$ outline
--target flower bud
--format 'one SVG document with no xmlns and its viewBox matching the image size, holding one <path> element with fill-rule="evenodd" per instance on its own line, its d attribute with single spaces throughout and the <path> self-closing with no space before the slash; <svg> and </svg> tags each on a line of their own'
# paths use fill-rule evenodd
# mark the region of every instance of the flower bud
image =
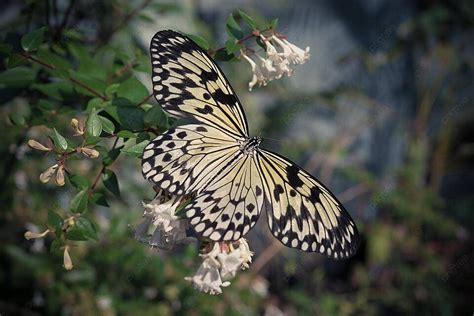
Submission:
<svg viewBox="0 0 474 316">
<path fill-rule="evenodd" d="M 50 231 L 49 228 L 42 233 L 37 233 L 30 231 L 25 232 L 24 237 L 25 239 L 29 240 L 33 239 L 37 239 L 45 237 Z"/>
<path fill-rule="evenodd" d="M 28 146 L 34 149 L 35 149 L 43 151 L 47 151 L 48 152 L 52 150 L 52 148 L 49 148 L 45 146 L 37 141 L 32 139 L 28 140 Z"/>
<path fill-rule="evenodd" d="M 64 263 L 64 268 L 67 270 L 72 270 L 73 268 L 73 264 L 71 258 L 69 254 L 69 246 L 66 245 L 64 249 L 64 257 L 63 255 Z"/>
<path fill-rule="evenodd" d="M 84 125 L 75 118 L 74 117 L 71 121 L 71 125 L 73 128 L 75 132 L 74 136 L 83 135 L 84 133 Z"/>
<path fill-rule="evenodd" d="M 64 170 L 64 166 L 61 165 L 57 171 L 56 174 L 56 184 L 59 186 L 63 186 L 65 183 Z"/>
<path fill-rule="evenodd" d="M 90 158 L 95 158 L 99 157 L 99 152 L 97 150 L 90 148 L 86 147 L 82 147 L 81 150 L 83 154 Z"/>
<path fill-rule="evenodd" d="M 58 167 L 58 164 L 55 164 L 51 166 L 42 173 L 40 174 L 39 178 L 41 182 L 45 183 L 49 182 L 49 181 L 55 172 Z"/>
</svg>

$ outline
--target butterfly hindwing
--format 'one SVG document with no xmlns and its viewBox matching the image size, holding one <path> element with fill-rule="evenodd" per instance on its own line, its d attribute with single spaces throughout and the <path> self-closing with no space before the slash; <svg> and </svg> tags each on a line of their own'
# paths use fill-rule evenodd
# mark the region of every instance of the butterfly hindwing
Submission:
<svg viewBox="0 0 474 316">
<path fill-rule="evenodd" d="M 187 37 L 176 32 L 167 30 L 156 33 L 151 42 L 150 49 L 152 64 L 152 71 L 153 93 L 156 99 L 164 109 L 171 114 L 181 117 L 190 117 L 203 123 L 223 129 L 238 136 L 248 136 L 248 129 L 246 119 L 241 104 L 223 73 L 205 51 Z"/>
<path fill-rule="evenodd" d="M 287 246 L 309 252 L 317 252 L 336 259 L 343 259 L 352 256 L 355 252 L 359 243 L 357 229 L 352 219 L 343 206 L 329 190 L 308 173 L 293 163 L 274 153 L 259 149 L 258 154 L 259 167 L 265 188 L 267 217 L 269 226 L 274 236 Z"/>
<path fill-rule="evenodd" d="M 241 154 L 240 159 L 235 159 L 235 163 L 229 166 L 225 169 L 210 183 L 206 187 L 201 193 L 197 195 L 193 202 L 186 206 L 184 211 L 195 231 L 202 236 L 215 241 L 230 240 L 235 241 L 242 237 L 256 224 L 263 206 L 264 200 L 262 179 L 259 176 L 256 163 L 253 156 Z"/>
<path fill-rule="evenodd" d="M 210 180 L 232 160 L 239 148 L 234 138 L 211 126 L 190 124 L 180 126 L 169 130 L 155 138 L 145 147 L 142 160 L 142 170 L 143 176 L 171 194 L 184 195 L 202 190 Z"/>
</svg>

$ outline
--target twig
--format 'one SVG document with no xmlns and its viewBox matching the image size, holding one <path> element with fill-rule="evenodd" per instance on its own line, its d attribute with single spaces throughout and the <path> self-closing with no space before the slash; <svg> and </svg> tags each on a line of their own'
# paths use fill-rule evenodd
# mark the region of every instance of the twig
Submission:
<svg viewBox="0 0 474 316">
<path fill-rule="evenodd" d="M 145 0 L 141 5 L 137 7 L 133 10 L 109 33 L 101 43 L 99 46 L 100 47 L 108 43 L 115 33 L 117 32 L 123 27 L 127 24 L 128 24 L 131 19 L 151 3 L 151 0 Z"/>
<path fill-rule="evenodd" d="M 92 93 L 103 100 L 103 101 L 107 101 L 110 99 L 109 98 L 91 87 L 76 79 L 71 77 L 67 79 Z M 27 53 L 21 52 L 17 53 L 21 56 L 45 67 L 52 70 L 53 70 L 57 68 L 53 65 L 40 60 L 35 57 L 34 57 Z"/>
<path fill-rule="evenodd" d="M 126 64 L 116 71 L 108 78 L 107 77 L 107 81 L 109 84 L 111 80 L 115 78 L 120 76 L 127 71 L 137 65 L 137 61 L 133 61 L 131 62 Z"/>
<path fill-rule="evenodd" d="M 93 183 L 92 184 L 90 189 L 88 193 L 89 197 L 93 195 L 92 194 L 98 183 L 106 168 L 106 165 L 103 163 Z M 120 137 L 117 137 L 114 142 L 111 150 L 114 150 L 118 142 L 119 138 Z"/>
<path fill-rule="evenodd" d="M 138 106 L 140 106 L 147 102 L 153 95 L 153 93 L 150 93 L 149 95 L 145 97 L 145 98 L 138 103 Z"/>
<path fill-rule="evenodd" d="M 238 44 L 241 44 L 251 38 L 255 37 L 259 37 L 261 33 L 262 33 L 267 31 L 271 29 L 267 29 L 263 30 L 255 30 L 253 31 L 248 35 L 237 41 Z M 227 48 L 224 46 L 213 50 L 208 50 L 208 54 L 212 56 L 216 53 L 225 49 Z"/>
<path fill-rule="evenodd" d="M 58 32 L 58 34 L 59 36 L 67 25 L 68 20 L 73 8 L 75 1 L 76 0 L 70 0 L 69 4 L 67 8 L 62 21 L 59 27 Z"/>
</svg>

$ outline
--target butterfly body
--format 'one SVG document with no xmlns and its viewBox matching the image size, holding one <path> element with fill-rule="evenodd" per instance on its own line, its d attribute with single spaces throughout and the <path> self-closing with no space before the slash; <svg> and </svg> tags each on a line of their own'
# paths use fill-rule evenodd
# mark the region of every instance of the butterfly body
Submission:
<svg viewBox="0 0 474 316">
<path fill-rule="evenodd" d="M 248 126 L 242 106 L 223 73 L 207 54 L 190 39 L 174 31 L 159 31 L 152 40 L 150 48 L 152 59 L 154 95 L 164 110 L 175 116 L 191 118 L 196 124 L 181 125 L 165 132 L 150 142 L 143 151 L 142 170 L 144 177 L 172 195 L 184 196 L 193 194 L 194 200 L 183 209 L 194 230 L 203 237 L 216 241 L 234 241 L 243 237 L 256 223 L 262 211 L 266 211 L 268 224 L 272 234 L 287 246 L 305 251 L 321 253 L 336 259 L 347 258 L 354 254 L 358 245 L 358 234 L 353 220 L 335 196 L 322 184 L 296 164 L 277 154 L 260 148 L 261 138 L 248 136 Z"/>
</svg>

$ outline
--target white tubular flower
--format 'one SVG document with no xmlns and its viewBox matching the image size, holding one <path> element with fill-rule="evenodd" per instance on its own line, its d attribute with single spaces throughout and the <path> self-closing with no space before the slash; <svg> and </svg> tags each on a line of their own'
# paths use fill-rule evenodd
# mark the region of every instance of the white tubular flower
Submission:
<svg viewBox="0 0 474 316">
<path fill-rule="evenodd" d="M 203 258 L 203 262 L 196 273 L 193 277 L 186 277 L 185 280 L 190 281 L 196 289 L 211 294 L 218 294 L 222 293 L 221 287 L 225 287 L 230 285 L 229 279 L 233 278 L 239 270 L 248 268 L 253 253 L 249 250 L 248 243 L 243 238 L 235 242 L 228 242 L 214 243 L 211 251 L 206 254 L 199 255 Z"/>
<path fill-rule="evenodd" d="M 249 91 L 252 91 L 253 87 L 257 84 L 258 84 L 258 86 L 266 85 L 267 84 L 267 80 L 263 74 L 263 73 L 259 65 L 258 65 L 249 57 L 244 53 L 242 53 L 242 56 L 250 63 L 253 75 L 252 79 L 249 83 Z"/>
<path fill-rule="evenodd" d="M 276 36 L 272 36 L 271 39 L 277 43 L 279 45 L 280 45 L 283 50 L 282 54 L 287 61 L 293 64 L 302 64 L 306 62 L 309 58 L 310 56 L 309 52 L 310 48 L 308 47 L 304 50 L 289 42 L 285 39 L 280 39 Z"/>
<path fill-rule="evenodd" d="M 277 69 L 273 66 L 273 62 L 269 59 L 265 59 L 258 55 L 257 56 L 257 57 L 260 61 L 260 65 L 263 77 L 265 77 L 265 81 L 270 81 L 276 79 L 278 79 Z"/>
<path fill-rule="evenodd" d="M 171 249 L 178 243 L 186 238 L 186 231 L 187 221 L 176 216 L 175 213 L 177 208 L 181 202 L 180 197 L 171 197 L 164 194 L 161 190 L 155 199 L 149 203 L 143 202 L 144 209 L 144 221 L 138 225 L 135 231 L 135 238 L 139 240 L 146 240 L 150 246 L 165 249 Z"/>
<path fill-rule="evenodd" d="M 248 242 L 243 238 L 242 238 L 238 241 L 240 242 L 239 247 L 240 253 L 240 257 L 242 264 L 242 269 L 248 269 L 249 265 L 252 261 L 252 257 L 254 253 L 251 251 Z"/>
<path fill-rule="evenodd" d="M 231 284 L 228 282 L 222 282 L 220 271 L 219 272 L 220 264 L 216 258 L 220 251 L 219 243 L 215 243 L 212 250 L 206 254 L 200 255 L 203 259 L 202 263 L 195 275 L 191 277 L 185 277 L 185 280 L 191 282 L 194 288 L 205 293 L 208 293 L 212 295 L 221 294 L 222 292 L 221 287 L 225 287 Z"/>
<path fill-rule="evenodd" d="M 242 265 L 241 259 L 240 249 L 235 250 L 228 253 L 223 252 L 218 254 L 217 258 L 220 264 L 220 271 L 222 279 L 228 280 L 234 277 L 239 269 L 240 269 Z"/>
<path fill-rule="evenodd" d="M 42 183 L 46 183 L 49 182 L 49 181 L 56 171 L 59 166 L 58 164 L 55 164 L 51 166 L 42 173 L 40 174 L 39 178 Z"/>
</svg>

